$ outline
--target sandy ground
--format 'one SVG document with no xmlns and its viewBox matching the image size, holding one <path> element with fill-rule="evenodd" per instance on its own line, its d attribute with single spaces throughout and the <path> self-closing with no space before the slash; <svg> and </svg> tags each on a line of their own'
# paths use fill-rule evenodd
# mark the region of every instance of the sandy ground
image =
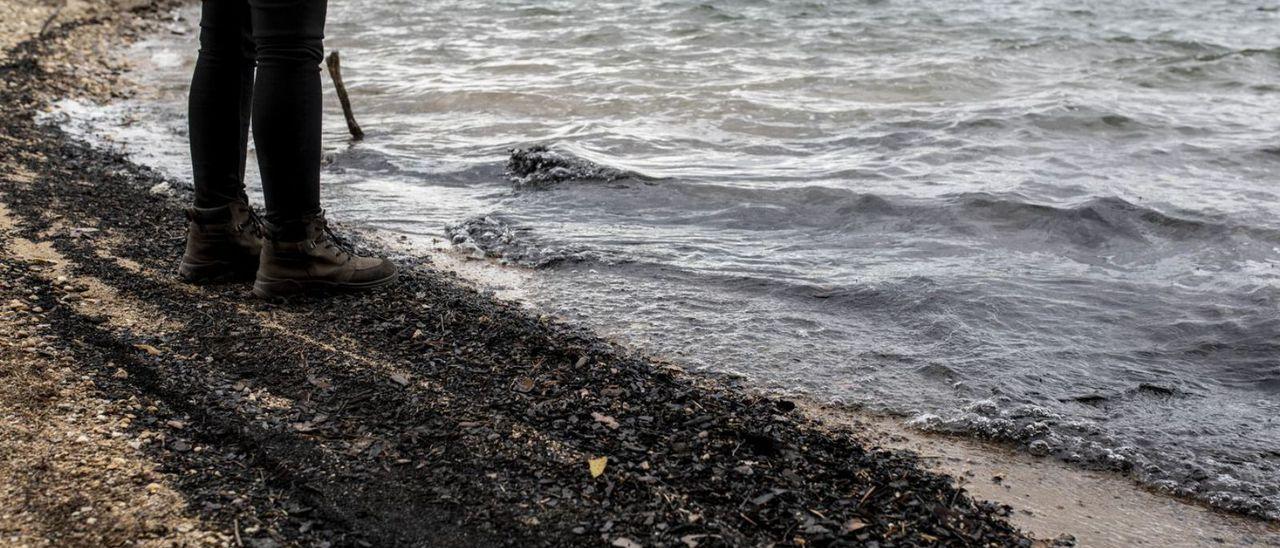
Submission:
<svg viewBox="0 0 1280 548">
<path fill-rule="evenodd" d="M 136 420 L 149 412 L 145 401 L 134 398 L 123 400 L 104 395 L 89 378 L 77 371 L 72 357 L 51 345 L 58 336 L 41 317 L 47 310 L 29 299 L 38 284 L 59 288 L 63 298 L 96 306 L 113 298 L 101 285 L 70 284 L 62 269 L 66 262 L 50 245 L 8 237 L 0 256 L 0 377 L 5 388 L 0 391 L 0 477 L 7 479 L 0 484 L 0 544 L 12 546 L 114 544 L 124 537 L 139 545 L 226 545 L 231 539 L 201 522 L 172 487 L 172 478 L 138 449 L 156 433 L 130 430 Z M 123 4 L 95 5 L 85 2 L 56 3 L 0 1 L 0 64 L 10 63 L 10 52 L 18 43 L 33 37 L 43 28 L 56 29 L 62 22 L 89 17 L 106 7 L 116 14 Z M 123 69 L 106 53 L 114 39 L 88 31 L 70 40 L 83 48 L 78 55 L 51 57 L 48 62 L 68 66 L 87 57 L 96 61 L 83 63 L 82 76 L 102 82 L 81 88 L 88 96 L 111 97 L 110 85 Z M 10 236 L 17 227 L 6 206 L 0 203 L 0 234 Z M 36 175 L 25 169 L 9 166 L 9 182 L 30 182 Z M 2 84 L 8 89 L 12 82 L 6 77 Z"/>
<path fill-rule="evenodd" d="M 111 398 L 103 394 L 91 380 L 77 372 L 73 358 L 49 343 L 58 336 L 42 318 L 44 308 L 28 299 L 35 284 L 47 284 L 59 289 L 63 299 L 93 307 L 113 301 L 114 295 L 82 283 L 70 284 L 64 270 L 67 261 L 49 246 L 21 238 L 9 237 L 1 254 L 4 281 L 0 287 L 0 324 L 7 335 L 0 343 L 0 377 L 4 378 L 6 389 L 0 392 L 0 477 L 9 478 L 0 485 L 0 538 L 8 545 L 106 545 L 125 537 L 144 545 L 151 541 L 197 545 L 222 545 L 230 539 L 210 529 L 188 510 L 183 497 L 172 488 L 172 479 L 139 449 L 157 435 L 154 431 L 132 429 L 133 423 L 150 412 L 144 400 Z M 0 231 L 10 237 L 15 227 L 7 208 L 0 206 Z M 27 268 L 17 268 L 15 257 L 21 257 Z"/>
<path fill-rule="evenodd" d="M 147 193 L 155 176 L 125 161 L 66 142 L 10 112 L 0 146 L 0 381 L 0 545 L 554 545 L 881 544 L 1030 545 L 1006 526 L 1005 519 L 1040 538 L 1100 546 L 1280 544 L 1276 528 L 1141 491 L 1121 477 L 1087 472 L 969 442 L 907 432 L 890 421 L 814 407 L 794 411 L 791 404 L 683 374 L 673 365 L 629 356 L 611 345 L 463 289 L 466 282 L 424 266 L 391 296 L 279 307 L 251 301 L 237 288 L 179 285 L 169 271 L 180 241 L 176 200 Z M 128 91 L 119 81 L 126 68 L 110 53 L 156 18 L 148 2 L 71 2 L 59 11 L 43 44 L 28 42 L 58 8 L 54 5 L 0 0 L 0 66 L 6 98 L 14 109 L 38 109 L 53 97 L 76 95 L 102 100 Z M 433 268 L 462 271 L 482 286 L 494 279 L 484 268 L 437 254 Z M 958 479 L 973 495 L 1013 507 L 977 503 L 951 487 L 953 480 L 921 471 L 920 464 Z M 916 450 L 924 459 L 869 450 L 876 445 Z M 606 470 L 595 478 L 592 461 Z"/>
</svg>

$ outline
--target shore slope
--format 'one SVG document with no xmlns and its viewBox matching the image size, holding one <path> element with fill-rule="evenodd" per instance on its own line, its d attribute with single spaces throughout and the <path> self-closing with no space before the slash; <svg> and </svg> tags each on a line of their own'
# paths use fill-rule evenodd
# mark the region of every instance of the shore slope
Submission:
<svg viewBox="0 0 1280 548">
<path fill-rule="evenodd" d="M 30 36 L 41 10 L 19 10 L 29 22 L 15 26 L 4 53 L 0 153 L 0 318 L 8 335 L 0 349 L 7 389 L 0 401 L 0 444 L 8 479 L 0 509 L 0 535 L 13 544 L 408 545 L 556 545 L 887 544 L 1032 545 L 1000 516 L 1006 509 L 972 500 L 945 475 L 927 472 L 911 454 L 871 449 L 851 435 L 821 428 L 789 404 L 727 387 L 619 348 L 579 329 L 482 295 L 429 264 L 409 265 L 399 286 L 377 294 L 271 304 L 252 299 L 243 285 L 188 286 L 178 282 L 172 270 L 183 244 L 182 199 L 148 191 L 164 179 L 114 153 L 94 150 L 33 119 L 53 99 L 70 95 L 109 98 L 122 71 L 110 52 L 164 13 L 157 3 L 102 3 L 69 6 L 43 37 Z"/>
</svg>

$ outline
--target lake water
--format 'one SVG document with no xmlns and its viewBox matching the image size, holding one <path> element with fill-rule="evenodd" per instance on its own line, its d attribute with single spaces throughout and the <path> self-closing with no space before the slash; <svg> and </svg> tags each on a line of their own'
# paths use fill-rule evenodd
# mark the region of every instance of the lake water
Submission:
<svg viewBox="0 0 1280 548">
<path fill-rule="evenodd" d="M 331 0 L 327 46 L 343 51 L 346 81 L 368 139 L 351 146 L 329 88 L 324 192 L 331 217 L 428 241 L 438 237 L 509 268 L 532 269 L 519 293 L 539 308 L 568 316 L 693 368 L 741 375 L 772 389 L 902 414 L 918 426 L 998 439 L 1088 465 L 1128 470 L 1140 481 L 1231 508 L 1280 519 L 1280 5 L 1276 1 L 956 2 L 909 0 L 849 2 L 772 0 L 580 2 Z M 135 50 L 152 93 L 106 108 L 67 104 L 69 127 L 122 145 L 138 159 L 186 179 L 184 95 L 194 51 L 195 10 L 180 11 L 169 34 L 148 39 Z M 571 164 L 602 166 L 618 177 L 590 178 L 578 167 L 538 173 L 518 184 L 504 171 L 510 149 L 542 145 Z"/>
</svg>

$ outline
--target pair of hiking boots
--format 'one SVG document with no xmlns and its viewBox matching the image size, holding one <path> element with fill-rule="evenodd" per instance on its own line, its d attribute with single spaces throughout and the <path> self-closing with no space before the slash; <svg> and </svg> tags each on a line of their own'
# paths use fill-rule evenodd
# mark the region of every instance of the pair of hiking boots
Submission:
<svg viewBox="0 0 1280 548">
<path fill-rule="evenodd" d="M 253 293 L 261 298 L 278 298 L 301 293 L 368 290 L 388 285 L 397 280 L 398 268 L 386 259 L 357 256 L 333 234 L 322 213 L 308 218 L 288 235 L 274 227 L 267 227 L 246 202 L 233 202 L 217 208 L 191 208 L 187 210 L 189 224 L 185 251 L 178 271 L 183 280 L 194 283 L 254 278 Z"/>
</svg>

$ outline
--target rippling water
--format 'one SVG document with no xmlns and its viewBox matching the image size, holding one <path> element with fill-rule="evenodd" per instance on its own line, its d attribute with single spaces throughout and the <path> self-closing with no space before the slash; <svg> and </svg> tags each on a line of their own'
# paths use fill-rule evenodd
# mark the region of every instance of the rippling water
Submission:
<svg viewBox="0 0 1280 548">
<path fill-rule="evenodd" d="M 739 373 L 771 387 L 908 414 L 921 426 L 997 438 L 1087 464 L 1131 470 L 1139 480 L 1237 509 L 1280 518 L 1280 271 L 1280 5 L 1273 1 L 994 2 L 962 3 L 922 0 L 843 2 L 777 0 L 578 2 L 332 0 L 328 47 L 343 50 L 345 74 L 368 140 L 350 147 L 334 104 L 327 125 L 326 205 L 336 216 L 423 239 L 448 235 L 464 250 L 539 269 L 523 291 L 536 303 L 697 367 Z M 182 98 L 193 51 L 190 10 L 174 32 L 139 46 L 160 96 L 77 116 L 110 124 L 144 160 L 184 173 Z M 503 170 L 511 148 L 541 145 L 573 164 L 537 185 L 515 185 Z M 591 163 L 635 176 L 578 178 Z"/>
</svg>

